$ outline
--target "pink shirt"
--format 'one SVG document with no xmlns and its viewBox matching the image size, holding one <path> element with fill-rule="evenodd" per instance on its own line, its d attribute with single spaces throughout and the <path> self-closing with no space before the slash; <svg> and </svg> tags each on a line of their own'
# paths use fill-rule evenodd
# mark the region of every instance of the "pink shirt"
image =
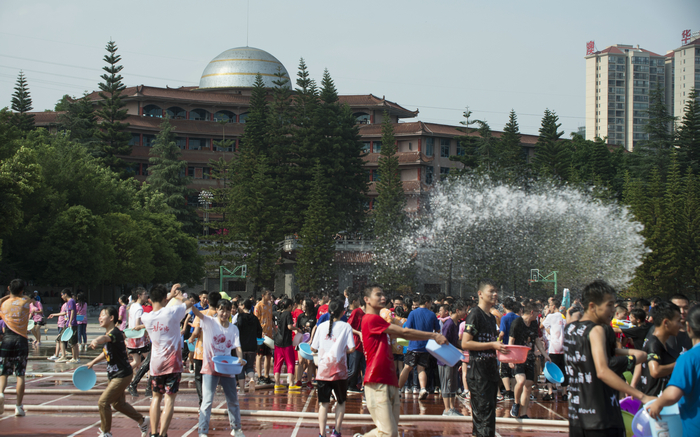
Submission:
<svg viewBox="0 0 700 437">
<path fill-rule="evenodd" d="M 121 320 L 119 327 L 120 330 L 123 331 L 126 329 L 128 322 L 126 315 L 126 305 L 121 305 L 119 309 L 119 320 Z"/>
<path fill-rule="evenodd" d="M 77 307 L 76 315 L 84 316 L 84 319 L 81 321 L 76 322 L 80 325 L 81 324 L 87 324 L 87 303 L 76 303 L 76 309 Z"/>
<path fill-rule="evenodd" d="M 34 303 L 30 304 L 30 312 L 35 311 L 39 311 L 39 313 L 37 313 L 33 314 L 32 319 L 35 323 L 41 322 L 43 318 L 43 307 L 41 303 L 42 302 L 36 301 Z"/>
</svg>

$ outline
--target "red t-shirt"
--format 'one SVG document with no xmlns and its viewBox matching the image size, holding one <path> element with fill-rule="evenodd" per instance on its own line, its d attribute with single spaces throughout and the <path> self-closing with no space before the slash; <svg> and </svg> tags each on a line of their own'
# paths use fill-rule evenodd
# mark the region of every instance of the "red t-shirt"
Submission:
<svg viewBox="0 0 700 437">
<path fill-rule="evenodd" d="M 364 348 L 364 354 L 367 362 L 364 383 L 375 383 L 391 385 L 398 388 L 398 380 L 395 371 L 392 352 L 388 335 L 384 333 L 390 324 L 378 315 L 370 314 L 365 314 L 362 319 L 361 329 Z"/>
<path fill-rule="evenodd" d="M 298 316 L 303 313 L 303 310 L 299 308 L 298 308 L 291 312 L 291 314 L 293 319 L 293 323 L 295 327 L 296 325 Z"/>
<path fill-rule="evenodd" d="M 325 315 L 328 311 L 328 304 L 327 304 L 320 306 L 317 312 L 317 321 L 324 313 Z"/>
<path fill-rule="evenodd" d="M 352 311 L 347 323 L 349 323 L 354 330 L 361 331 L 361 327 L 364 314 L 365 315 L 364 311 L 360 308 L 357 308 Z M 360 340 L 359 336 L 353 333 L 353 338 L 355 345 L 357 351 L 363 352 L 363 345 Z"/>
</svg>

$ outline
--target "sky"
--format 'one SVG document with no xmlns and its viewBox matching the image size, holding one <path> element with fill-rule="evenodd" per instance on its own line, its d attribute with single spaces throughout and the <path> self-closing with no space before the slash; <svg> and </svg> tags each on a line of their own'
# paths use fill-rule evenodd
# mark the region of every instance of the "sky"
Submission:
<svg viewBox="0 0 700 437">
<path fill-rule="evenodd" d="M 682 45 L 680 36 L 685 29 L 700 31 L 700 0 L 573 1 L 357 0 L 350 2 L 311 0 L 106 1 L 2 0 L 0 4 L 0 107 L 9 106 L 20 69 L 26 74 L 35 112 L 53 108 L 63 95 L 79 96 L 98 89 L 105 47 L 110 38 L 116 42 L 122 59 L 124 81 L 127 86 L 144 85 L 165 87 L 196 86 L 208 62 L 229 48 L 248 46 L 265 50 L 282 62 L 294 80 L 301 57 L 318 83 L 327 68 L 340 94 L 374 94 L 419 112 L 417 120 L 457 126 L 468 106 L 473 119 L 487 121 L 493 130 L 502 130 L 512 109 L 516 112 L 522 133 L 537 134 L 545 108 L 557 113 L 566 137 L 585 124 L 585 43 L 594 40 L 598 51 L 615 44 L 632 44 L 662 55 Z"/>
</svg>

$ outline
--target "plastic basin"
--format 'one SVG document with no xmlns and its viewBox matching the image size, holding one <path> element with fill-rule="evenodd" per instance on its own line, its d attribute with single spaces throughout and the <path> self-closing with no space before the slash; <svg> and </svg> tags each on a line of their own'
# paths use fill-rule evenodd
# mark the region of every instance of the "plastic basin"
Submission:
<svg viewBox="0 0 700 437">
<path fill-rule="evenodd" d="M 636 437 L 652 437 L 651 429 L 650 424 L 651 418 L 648 414 L 645 408 L 641 408 L 635 415 L 632 422 L 632 429 Z"/>
<path fill-rule="evenodd" d="M 29 331 L 31 331 L 35 326 L 35 322 L 33 320 L 29 320 L 28 322 L 27 329 Z"/>
<path fill-rule="evenodd" d="M 305 359 L 309 360 L 313 360 L 314 359 L 313 354 L 311 350 L 311 345 L 307 343 L 301 343 L 299 346 L 298 351 L 300 356 Z"/>
<path fill-rule="evenodd" d="M 633 374 L 629 371 L 625 371 L 623 374 L 623 376 L 628 384 L 632 384 L 631 383 L 633 377 Z"/>
<path fill-rule="evenodd" d="M 263 342 L 265 345 L 271 349 L 274 349 L 274 343 L 273 339 L 267 336 L 264 336 Z"/>
<path fill-rule="evenodd" d="M 432 356 L 451 367 L 455 366 L 459 362 L 464 358 L 464 354 L 459 349 L 448 343 L 440 345 L 432 339 L 427 342 L 426 349 Z"/>
<path fill-rule="evenodd" d="M 634 415 L 628 412 L 623 410 L 622 412 L 622 416 L 625 427 L 626 435 L 626 437 L 634 437 L 634 435 L 632 426 L 633 418 L 634 420 Z"/>
<path fill-rule="evenodd" d="M 139 330 L 129 329 L 125 329 L 123 332 L 126 338 L 142 338 L 145 334 L 146 330 L 144 329 Z"/>
<path fill-rule="evenodd" d="M 305 343 L 307 343 L 310 339 L 310 333 L 304 333 L 302 338 L 302 342 Z"/>
<path fill-rule="evenodd" d="M 66 342 L 70 340 L 73 334 L 73 331 L 71 327 L 67 327 L 63 332 L 60 340 Z"/>
<path fill-rule="evenodd" d="M 544 374 L 547 380 L 552 383 L 556 384 L 560 384 L 564 382 L 564 376 L 561 370 L 557 365 L 551 362 L 546 362 L 544 368 Z"/>
<path fill-rule="evenodd" d="M 400 346 L 408 347 L 409 345 L 409 340 L 408 340 L 401 338 L 397 338 L 397 344 L 402 345 Z"/>
<path fill-rule="evenodd" d="M 76 318 L 76 320 L 80 322 L 80 321 L 84 321 L 86 318 L 86 316 L 82 315 L 77 315 Z"/>
<path fill-rule="evenodd" d="M 302 341 L 303 337 L 302 333 L 296 332 L 293 339 L 293 346 L 295 347 L 299 345 Z"/>
<path fill-rule="evenodd" d="M 86 366 L 80 366 L 73 372 L 72 379 L 74 386 L 81 391 L 85 391 L 89 390 L 94 387 L 97 378 L 95 372 L 91 369 Z"/>
<path fill-rule="evenodd" d="M 469 351 L 467 350 L 465 351 L 463 351 L 463 355 L 464 355 L 461 361 L 465 363 L 468 363 L 470 358 Z"/>
<path fill-rule="evenodd" d="M 217 373 L 228 375 L 236 375 L 242 372 L 243 365 L 239 361 L 237 357 L 223 355 L 213 357 L 214 369 Z"/>
<path fill-rule="evenodd" d="M 660 420 L 649 419 L 649 425 L 652 437 L 679 437 L 683 436 L 682 424 L 677 403 L 663 408 L 660 414 Z M 646 404 L 645 407 L 651 404 L 653 401 Z M 647 411 L 643 407 L 642 410 Z"/>
<path fill-rule="evenodd" d="M 640 400 L 635 399 L 631 397 L 626 397 L 620 401 L 620 409 L 634 415 L 637 413 L 641 407 L 642 404 Z"/>
<path fill-rule="evenodd" d="M 197 340 L 196 338 L 191 344 L 188 340 L 187 344 L 188 350 L 194 352 L 196 348 Z"/>
<path fill-rule="evenodd" d="M 497 354 L 497 358 L 500 362 L 509 363 L 524 363 L 527 359 L 527 355 L 530 350 L 530 348 L 526 346 L 512 345 L 506 345 L 506 346 L 510 353 L 505 354 L 498 351 Z"/>
</svg>

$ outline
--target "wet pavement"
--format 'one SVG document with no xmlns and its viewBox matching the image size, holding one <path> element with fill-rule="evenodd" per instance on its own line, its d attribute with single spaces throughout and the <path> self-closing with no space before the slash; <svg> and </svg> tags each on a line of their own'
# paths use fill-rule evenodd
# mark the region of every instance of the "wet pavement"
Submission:
<svg viewBox="0 0 700 437">
<path fill-rule="evenodd" d="M 27 378 L 25 402 L 27 417 L 12 417 L 15 394 L 6 393 L 5 413 L 0 419 L 0 436 L 96 436 L 99 432 L 99 417 L 97 406 L 101 386 L 106 384 L 106 376 L 98 376 L 97 386 L 89 392 L 77 392 L 70 379 L 73 370 L 96 356 L 97 351 L 82 352 L 81 364 L 54 363 L 45 359 L 52 354 L 56 329 L 54 324 L 47 334 L 42 336 L 42 346 L 31 350 L 27 372 L 38 375 Z M 318 436 L 318 400 L 314 391 L 274 393 L 270 386 L 239 397 L 243 431 L 247 437 L 283 436 L 302 437 Z M 468 401 L 459 401 L 459 410 L 466 418 L 442 418 L 443 404 L 441 396 L 432 394 L 425 400 L 418 400 L 418 395 L 408 394 L 402 401 L 400 435 L 406 437 L 459 436 L 470 435 L 472 428 Z M 544 419 L 548 422 L 535 420 L 519 422 L 508 417 L 512 401 L 498 402 L 497 413 L 497 434 L 503 437 L 535 436 L 539 437 L 566 436 L 566 402 L 543 402 L 541 392 L 527 413 L 531 419 Z M 176 411 L 168 434 L 172 437 L 197 436 L 197 397 L 192 376 L 185 372 L 176 403 Z M 349 394 L 346 406 L 346 417 L 342 432 L 346 436 L 367 432 L 373 428 L 370 416 L 360 394 Z M 115 413 L 112 430 L 114 437 L 140 436 L 134 421 Z M 231 431 L 224 410 L 212 415 L 210 436 L 229 436 Z M 140 397 L 127 396 L 127 401 L 144 414 L 151 400 L 143 396 L 144 381 L 139 385 Z M 213 409 L 225 409 L 225 397 L 219 391 L 214 398 Z M 95 322 L 88 328 L 88 340 L 101 333 Z M 10 378 L 8 393 L 14 389 L 14 378 Z M 96 372 L 105 372 L 103 366 L 96 366 Z M 54 372 L 63 374 L 59 376 L 46 375 Z"/>
</svg>

